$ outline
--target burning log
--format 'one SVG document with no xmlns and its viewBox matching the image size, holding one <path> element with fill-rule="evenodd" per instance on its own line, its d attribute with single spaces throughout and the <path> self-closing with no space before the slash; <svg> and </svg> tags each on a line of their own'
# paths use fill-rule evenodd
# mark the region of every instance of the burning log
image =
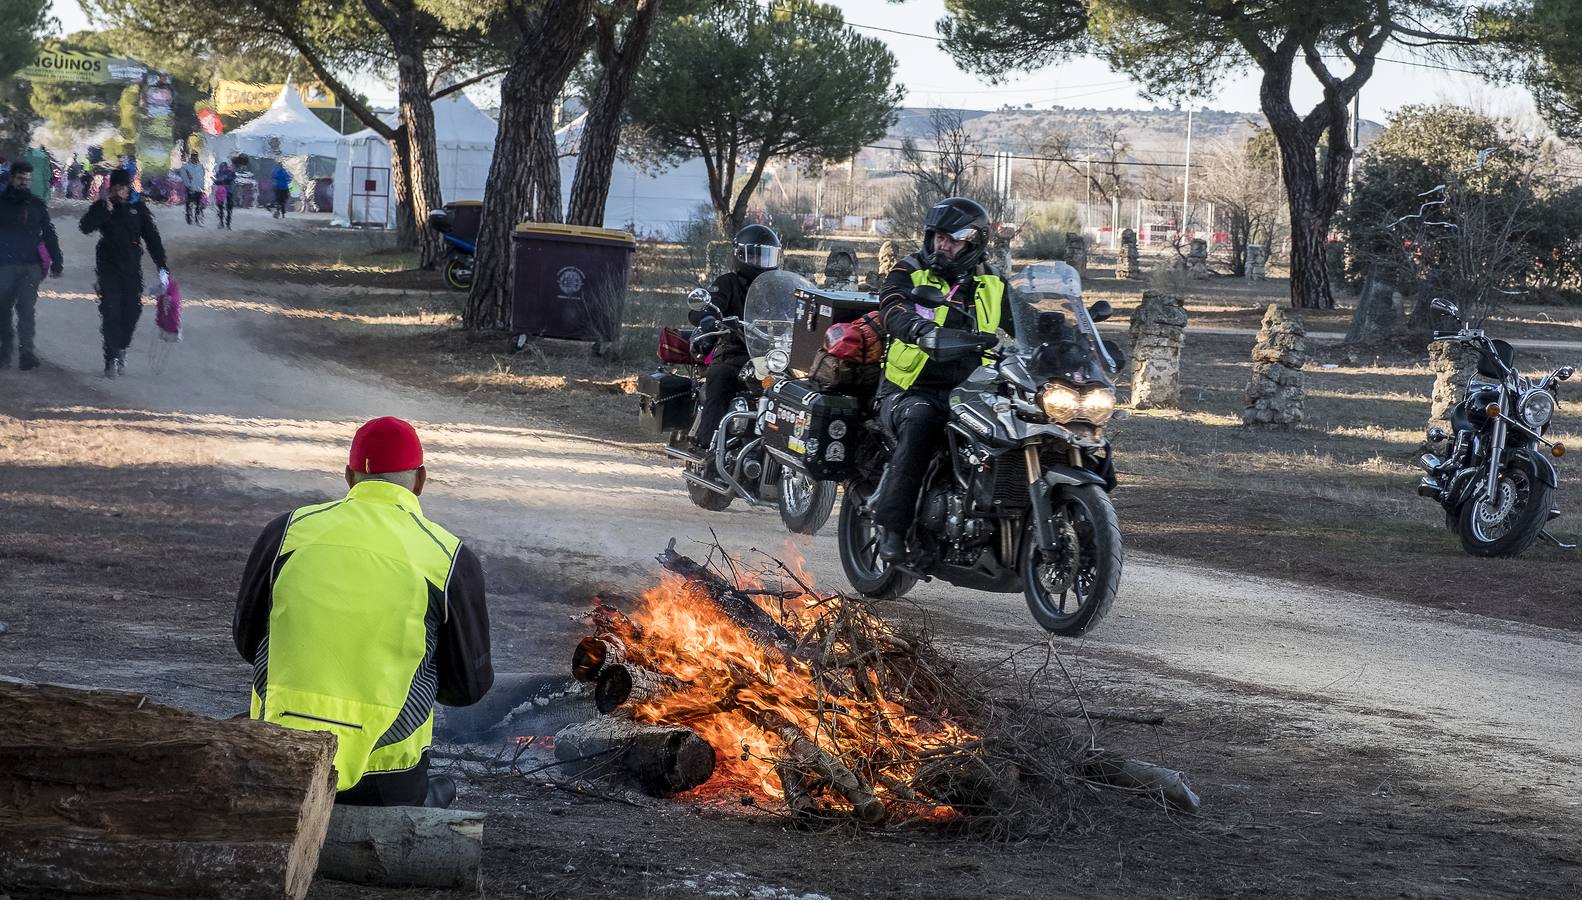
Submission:
<svg viewBox="0 0 1582 900">
<path fill-rule="evenodd" d="M 820 815 L 821 810 L 812 793 L 813 780 L 807 773 L 785 760 L 780 760 L 775 765 L 775 770 L 782 787 L 786 806 L 795 819 L 804 821 Z"/>
<path fill-rule="evenodd" d="M 659 673 L 631 663 L 605 664 L 600 670 L 594 693 L 596 707 L 600 713 L 607 714 L 628 703 L 640 703 L 679 688 L 683 683 L 671 676 Z"/>
<path fill-rule="evenodd" d="M 807 737 L 800 729 L 775 711 L 747 714 L 754 724 L 779 738 L 789 754 L 786 762 L 796 768 L 812 772 L 833 786 L 852 806 L 854 815 L 865 823 L 874 824 L 882 820 L 886 812 L 884 804 L 850 769 Z"/>
<path fill-rule="evenodd" d="M 647 792 L 656 796 L 667 797 L 690 790 L 704 783 L 714 772 L 716 757 L 712 746 L 689 728 L 642 725 L 620 717 L 600 717 L 563 728 L 555 737 L 555 756 L 564 763 L 578 763 L 577 770 L 606 766 L 622 771 Z"/>
<path fill-rule="evenodd" d="M 1096 780 L 1109 785 L 1140 790 L 1178 810 L 1194 814 L 1200 807 L 1200 798 L 1186 783 L 1184 775 L 1180 771 L 1125 757 L 1110 751 L 1099 751 L 1084 764 L 1087 774 Z"/>
<path fill-rule="evenodd" d="M 563 676 L 515 673 L 501 673 L 496 676 L 494 685 L 480 702 L 469 707 L 445 709 L 438 730 L 449 740 L 481 742 L 522 735 L 544 736 L 553 734 L 568 724 L 584 721 L 597 715 L 592 686 Z"/>
<path fill-rule="evenodd" d="M 335 806 L 320 855 L 318 875 L 353 883 L 393 887 L 424 887 L 480 889 L 482 840 L 485 815 L 477 812 L 419 807 L 387 807 Z"/>
<path fill-rule="evenodd" d="M 311 884 L 334 801 L 333 736 L 247 720 L 213 720 L 132 694 L 0 680 L 0 835 L 0 893 L 17 897 L 106 895 L 150 897 L 302 898 Z"/>
<path fill-rule="evenodd" d="M 789 631 L 761 608 L 747 595 L 692 559 L 676 552 L 673 538 L 666 550 L 657 557 L 662 566 L 697 588 L 724 614 L 749 634 L 760 646 L 776 648 L 788 658 L 794 653 L 797 643 Z"/>
<path fill-rule="evenodd" d="M 592 682 L 598 679 L 603 667 L 621 663 L 626 660 L 626 648 L 624 642 L 612 634 L 584 637 L 579 643 L 573 654 L 572 673 L 575 679 L 582 682 Z"/>
</svg>

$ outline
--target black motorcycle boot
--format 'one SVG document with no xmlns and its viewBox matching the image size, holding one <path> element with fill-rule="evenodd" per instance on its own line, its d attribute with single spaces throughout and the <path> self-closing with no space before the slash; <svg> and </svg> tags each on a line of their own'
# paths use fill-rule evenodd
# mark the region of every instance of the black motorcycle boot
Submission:
<svg viewBox="0 0 1582 900">
<path fill-rule="evenodd" d="M 30 350 L 25 350 L 20 354 L 19 363 L 19 369 L 23 371 L 29 371 L 40 367 L 40 361 L 36 354 Z"/>
<path fill-rule="evenodd" d="M 908 556 L 908 550 L 905 532 L 900 529 L 884 528 L 880 528 L 878 553 L 881 560 L 891 564 L 897 564 L 905 562 Z"/>
</svg>

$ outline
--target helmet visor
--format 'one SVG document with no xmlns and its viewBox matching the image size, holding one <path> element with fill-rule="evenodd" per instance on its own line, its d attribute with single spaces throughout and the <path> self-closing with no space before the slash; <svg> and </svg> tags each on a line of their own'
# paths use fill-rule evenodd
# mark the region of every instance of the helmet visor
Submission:
<svg viewBox="0 0 1582 900">
<path fill-rule="evenodd" d="M 773 269 L 778 268 L 781 248 L 777 246 L 758 244 L 740 244 L 736 247 L 738 259 L 747 265 L 762 269 Z"/>
<path fill-rule="evenodd" d="M 968 226 L 949 232 L 944 232 L 957 241 L 968 242 L 981 237 L 980 229 L 972 226 Z"/>
</svg>

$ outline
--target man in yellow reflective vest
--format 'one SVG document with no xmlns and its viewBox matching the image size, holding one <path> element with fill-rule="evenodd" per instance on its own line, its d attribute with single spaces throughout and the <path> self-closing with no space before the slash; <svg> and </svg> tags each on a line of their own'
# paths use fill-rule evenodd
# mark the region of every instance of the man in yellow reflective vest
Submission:
<svg viewBox="0 0 1582 900">
<path fill-rule="evenodd" d="M 923 249 L 899 261 L 886 277 L 881 290 L 881 326 L 888 338 L 884 374 L 879 392 L 881 420 L 898 441 L 870 507 L 876 525 L 880 527 L 879 554 L 890 563 L 904 562 L 924 475 L 942 437 L 950 390 L 963 382 L 982 361 L 977 355 L 938 358 L 934 355 L 942 330 L 953 329 L 969 333 L 983 350 L 997 345 L 999 329 L 1014 336 L 1014 321 L 1007 309 L 1006 282 L 984 263 L 990 224 L 988 213 L 980 204 L 966 198 L 949 198 L 931 207 L 925 215 Z M 937 298 L 931 306 L 919 302 L 920 294 Z"/>
<path fill-rule="evenodd" d="M 250 716 L 290 728 L 336 734 L 337 802 L 358 805 L 448 805 L 456 790 L 448 778 L 428 774 L 434 703 L 464 707 L 480 700 L 494 682 L 482 567 L 474 553 L 443 528 L 424 517 L 418 498 L 427 482 L 421 444 L 411 424 L 385 416 L 362 425 L 354 437 L 345 475 L 350 491 L 343 499 L 303 507 L 270 522 L 254 546 L 245 571 L 232 627 L 237 649 L 254 667 Z"/>
</svg>

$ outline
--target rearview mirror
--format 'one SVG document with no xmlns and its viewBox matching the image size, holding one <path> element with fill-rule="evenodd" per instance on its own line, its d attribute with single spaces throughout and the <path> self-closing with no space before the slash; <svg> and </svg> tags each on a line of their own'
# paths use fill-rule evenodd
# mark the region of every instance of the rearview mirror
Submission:
<svg viewBox="0 0 1582 900">
<path fill-rule="evenodd" d="M 1113 316 L 1113 308 L 1106 300 L 1099 300 L 1094 303 L 1088 308 L 1089 316 L 1095 323 L 1105 321 Z"/>
<path fill-rule="evenodd" d="M 1431 302 L 1431 308 L 1443 314 L 1459 318 L 1459 310 L 1456 305 L 1442 298 L 1434 298 Z"/>
<path fill-rule="evenodd" d="M 1119 373 L 1126 368 L 1128 361 L 1126 353 L 1120 345 L 1105 338 L 1102 342 L 1104 348 L 1115 364 L 1111 374 Z"/>
</svg>

